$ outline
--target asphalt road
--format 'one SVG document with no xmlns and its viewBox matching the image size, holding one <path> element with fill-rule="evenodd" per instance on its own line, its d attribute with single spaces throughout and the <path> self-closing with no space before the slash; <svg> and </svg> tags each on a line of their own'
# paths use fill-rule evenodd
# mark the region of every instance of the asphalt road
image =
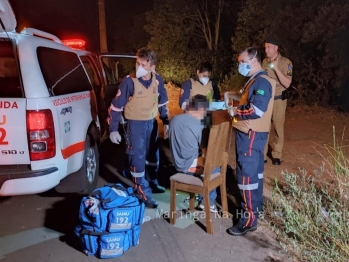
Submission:
<svg viewBox="0 0 349 262">
<path fill-rule="evenodd" d="M 139 246 L 130 248 L 122 257 L 108 261 L 130 261 L 134 262 L 167 261 L 185 262 L 200 261 L 287 261 L 279 254 L 280 248 L 277 242 L 263 225 L 259 226 L 257 231 L 241 237 L 232 237 L 226 233 L 226 229 L 232 225 L 231 219 L 224 219 L 217 216 L 213 218 L 214 234 L 209 236 L 198 224 L 193 221 L 193 217 L 184 215 L 179 218 L 175 226 L 170 225 L 161 215 L 169 211 L 169 190 L 163 194 L 154 195 L 160 204 L 157 210 L 146 209 L 147 221 L 142 226 Z M 88 257 L 81 252 L 73 231 L 77 224 L 78 212 L 81 196 L 74 194 L 59 194 L 52 190 L 41 194 L 11 197 L 0 197 L 0 262 L 41 261 L 49 262 L 86 261 L 99 261 L 94 257 Z M 101 158 L 103 163 L 108 162 L 114 166 L 123 159 L 123 149 L 105 140 L 101 147 Z M 117 181 L 116 177 L 102 169 L 98 186 Z M 183 201 L 186 195 L 180 193 L 177 198 L 178 209 L 186 208 L 187 204 Z"/>
</svg>

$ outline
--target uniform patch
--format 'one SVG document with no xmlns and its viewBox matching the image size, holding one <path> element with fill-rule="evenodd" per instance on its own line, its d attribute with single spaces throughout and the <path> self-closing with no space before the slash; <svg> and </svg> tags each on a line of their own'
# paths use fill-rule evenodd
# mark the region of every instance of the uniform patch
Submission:
<svg viewBox="0 0 349 262">
<path fill-rule="evenodd" d="M 264 90 L 258 89 L 256 89 L 255 92 L 256 95 L 260 95 L 264 96 Z"/>
<path fill-rule="evenodd" d="M 184 90 L 182 89 L 181 88 L 180 93 L 181 98 L 184 93 Z"/>
<path fill-rule="evenodd" d="M 288 77 L 289 76 L 293 76 L 292 75 L 293 66 L 291 62 L 288 62 L 287 66 L 288 64 L 287 70 L 288 68 L 287 72 Z"/>
<path fill-rule="evenodd" d="M 116 97 L 119 97 L 121 94 L 121 90 L 119 88 L 116 95 Z"/>
<path fill-rule="evenodd" d="M 213 95 L 211 91 L 209 90 L 208 89 L 206 96 L 209 101 L 212 102 L 212 99 Z"/>
<path fill-rule="evenodd" d="M 288 70 L 292 70 L 293 68 L 292 62 L 291 64 L 289 61 L 288 66 Z"/>
</svg>

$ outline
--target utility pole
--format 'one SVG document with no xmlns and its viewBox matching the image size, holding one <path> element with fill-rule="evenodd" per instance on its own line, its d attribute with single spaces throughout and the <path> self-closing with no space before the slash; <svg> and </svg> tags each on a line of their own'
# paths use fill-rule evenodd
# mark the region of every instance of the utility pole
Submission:
<svg viewBox="0 0 349 262">
<path fill-rule="evenodd" d="M 105 17 L 105 7 L 104 0 L 98 0 L 99 16 L 99 22 L 100 40 L 100 51 L 102 52 L 106 52 L 108 51 L 107 46 L 106 26 Z"/>
</svg>

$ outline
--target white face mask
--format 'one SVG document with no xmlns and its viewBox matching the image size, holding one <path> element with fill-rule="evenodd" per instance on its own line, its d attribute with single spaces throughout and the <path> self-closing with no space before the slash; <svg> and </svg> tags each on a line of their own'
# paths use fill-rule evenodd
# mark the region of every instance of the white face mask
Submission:
<svg viewBox="0 0 349 262">
<path fill-rule="evenodd" d="M 138 66 L 137 70 L 136 71 L 136 77 L 138 78 L 146 76 L 149 72 L 150 71 L 145 70 L 142 66 Z"/>
<path fill-rule="evenodd" d="M 209 83 L 209 78 L 207 77 L 199 77 L 199 80 L 203 85 L 207 85 L 208 81 Z"/>
</svg>

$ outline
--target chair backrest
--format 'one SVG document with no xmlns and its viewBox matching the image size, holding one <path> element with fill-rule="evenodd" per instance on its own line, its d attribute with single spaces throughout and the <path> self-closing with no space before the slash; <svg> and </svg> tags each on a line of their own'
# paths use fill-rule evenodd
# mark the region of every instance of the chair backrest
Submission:
<svg viewBox="0 0 349 262">
<path fill-rule="evenodd" d="M 222 166 L 223 160 L 223 153 L 226 152 L 228 140 L 230 123 L 228 122 L 224 122 L 217 125 L 213 125 L 210 129 L 206 156 L 205 157 L 205 165 L 204 169 L 205 177 L 210 174 L 213 169 Z"/>
</svg>

